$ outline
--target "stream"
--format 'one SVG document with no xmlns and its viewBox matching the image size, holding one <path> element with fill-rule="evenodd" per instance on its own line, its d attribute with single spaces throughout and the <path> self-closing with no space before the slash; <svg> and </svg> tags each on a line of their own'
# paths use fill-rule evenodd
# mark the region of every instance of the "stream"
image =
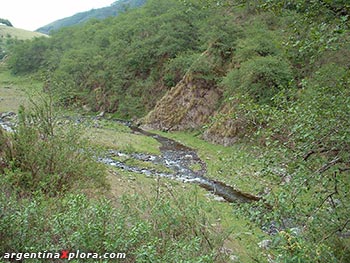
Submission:
<svg viewBox="0 0 350 263">
<path fill-rule="evenodd" d="M 139 128 L 134 126 L 129 122 L 117 121 L 129 127 L 133 133 L 154 138 L 161 144 L 160 149 L 161 155 L 155 155 L 136 153 L 128 154 L 114 150 L 109 150 L 104 157 L 98 157 L 98 161 L 117 168 L 123 169 L 127 171 L 144 174 L 147 176 L 162 177 L 180 181 L 184 183 L 194 183 L 205 189 L 211 193 L 229 202 L 249 202 L 258 201 L 262 198 L 250 194 L 242 192 L 222 182 L 216 180 L 210 179 L 206 177 L 207 169 L 205 162 L 200 159 L 195 150 L 185 146 L 171 139 L 145 131 Z M 169 172 L 159 172 L 154 169 L 140 168 L 142 167 L 128 165 L 122 161 L 118 161 L 118 159 L 129 159 L 131 158 L 145 162 L 149 162 L 153 164 L 165 166 Z M 11 112 L 0 114 L 0 127 L 9 132 L 13 132 L 13 124 L 17 114 Z"/>
<path fill-rule="evenodd" d="M 163 177 L 172 179 L 187 183 L 195 183 L 215 195 L 220 197 L 229 202 L 248 202 L 259 201 L 261 198 L 247 193 L 244 193 L 222 182 L 210 179 L 205 177 L 207 170 L 206 164 L 200 159 L 195 150 L 185 146 L 171 139 L 145 131 L 137 127 L 129 126 L 133 133 L 151 137 L 155 139 L 161 144 L 160 149 L 161 154 L 158 156 L 138 153 L 132 154 L 126 154 L 118 151 L 110 150 L 105 157 L 99 159 L 101 162 L 127 171 L 141 173 L 147 176 Z M 131 158 L 167 167 L 172 173 L 160 172 L 152 170 L 128 165 L 121 161 L 117 161 L 114 157 L 120 157 Z"/>
<path fill-rule="evenodd" d="M 8 132 L 12 132 L 13 130 L 14 123 L 16 118 L 17 118 L 16 113 L 12 112 L 7 112 L 3 113 L 0 113 L 0 127 L 4 130 Z"/>
</svg>

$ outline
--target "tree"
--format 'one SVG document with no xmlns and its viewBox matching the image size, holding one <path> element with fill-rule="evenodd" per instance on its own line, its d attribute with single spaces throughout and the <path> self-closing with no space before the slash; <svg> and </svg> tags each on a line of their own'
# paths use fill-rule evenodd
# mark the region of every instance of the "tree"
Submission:
<svg viewBox="0 0 350 263">
<path fill-rule="evenodd" d="M 6 19 L 0 18 L 0 24 L 3 24 L 10 27 L 13 27 L 12 23 L 8 20 Z"/>
</svg>

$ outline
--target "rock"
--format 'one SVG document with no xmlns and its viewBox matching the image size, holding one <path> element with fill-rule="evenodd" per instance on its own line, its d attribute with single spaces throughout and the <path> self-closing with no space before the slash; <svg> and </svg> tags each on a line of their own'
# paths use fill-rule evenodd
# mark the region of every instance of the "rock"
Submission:
<svg viewBox="0 0 350 263">
<path fill-rule="evenodd" d="M 11 112 L 5 112 L 0 115 L 0 116 L 2 119 L 6 119 L 11 118 L 16 116 L 16 113 L 9 111 Z"/>
<path fill-rule="evenodd" d="M 292 176 L 291 175 L 287 175 L 283 177 L 283 181 L 282 182 L 283 184 L 287 184 L 290 183 L 290 182 L 292 178 Z"/>
<path fill-rule="evenodd" d="M 210 116 L 215 112 L 218 103 L 222 95 L 222 91 L 217 87 L 213 81 L 205 80 L 190 72 L 188 72 L 179 83 L 165 94 L 152 111 L 147 114 L 140 122 L 142 125 L 141 127 L 146 130 L 157 129 L 165 131 L 183 130 L 190 129 L 197 129 L 208 123 L 210 120 Z"/>
<path fill-rule="evenodd" d="M 223 197 L 214 195 L 215 194 L 209 193 L 205 195 L 207 197 L 211 199 L 212 200 L 219 202 L 226 202 L 226 201 Z"/>
<path fill-rule="evenodd" d="M 183 157 L 186 159 L 192 159 L 193 157 L 194 156 L 188 154 Z"/>
<path fill-rule="evenodd" d="M 13 132 L 13 129 L 9 126 L 0 122 L 0 128 L 8 132 Z"/>
<path fill-rule="evenodd" d="M 337 235 L 341 238 L 350 238 L 350 231 L 346 232 L 338 232 Z"/>
<path fill-rule="evenodd" d="M 93 125 L 92 126 L 93 128 L 97 128 L 97 129 L 101 128 L 101 126 L 98 121 L 94 121 Z"/>
<path fill-rule="evenodd" d="M 229 257 L 231 262 L 239 262 L 239 257 L 235 255 L 232 255 Z"/>
<path fill-rule="evenodd" d="M 96 117 L 99 118 L 103 118 L 105 115 L 105 111 L 101 111 Z"/>
<path fill-rule="evenodd" d="M 277 223 L 273 221 L 271 222 L 266 225 L 262 227 L 263 231 L 270 235 L 274 235 L 278 233 L 279 232 L 279 228 L 277 227 Z"/>
<path fill-rule="evenodd" d="M 258 246 L 263 249 L 267 250 L 269 249 L 272 242 L 271 240 L 262 240 L 262 241 L 258 243 Z"/>
<path fill-rule="evenodd" d="M 302 230 L 300 228 L 296 227 L 292 228 L 290 228 L 290 231 L 293 235 L 298 236 L 301 234 Z"/>
<path fill-rule="evenodd" d="M 13 128 L 12 128 L 14 125 L 15 119 L 17 115 L 16 113 L 12 112 L 5 112 L 0 114 L 0 127 L 6 131 L 9 132 L 13 132 Z"/>
<path fill-rule="evenodd" d="M 90 112 L 91 111 L 91 107 L 90 107 L 87 105 L 83 105 L 82 107 L 85 112 Z"/>
<path fill-rule="evenodd" d="M 213 199 L 214 201 L 221 202 L 226 202 L 226 201 L 223 197 L 219 196 L 214 196 Z"/>
</svg>

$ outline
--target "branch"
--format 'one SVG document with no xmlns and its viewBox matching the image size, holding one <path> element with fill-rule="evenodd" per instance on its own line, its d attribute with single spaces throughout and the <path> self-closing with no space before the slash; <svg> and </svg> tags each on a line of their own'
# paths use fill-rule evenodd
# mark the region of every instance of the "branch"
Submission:
<svg viewBox="0 0 350 263">
<path fill-rule="evenodd" d="M 322 174 L 323 173 L 336 164 L 340 162 L 341 162 L 341 158 L 340 157 L 336 157 L 336 158 L 324 165 L 317 171 L 318 174 Z"/>
<path fill-rule="evenodd" d="M 347 171 L 349 171 L 350 169 L 350 167 L 345 167 L 347 168 L 339 168 L 339 172 L 341 173 Z"/>
<path fill-rule="evenodd" d="M 329 238 L 333 235 L 337 233 L 339 233 L 339 234 L 345 229 L 347 225 L 350 221 L 350 219 L 348 219 L 341 227 L 333 231 L 328 235 L 324 238 L 323 237 L 323 241 L 327 240 Z M 345 234 L 347 234 L 346 232 Z"/>
<path fill-rule="evenodd" d="M 316 151 L 314 150 L 312 150 L 310 151 L 303 156 L 303 160 L 306 161 L 307 161 L 307 160 L 311 155 L 316 153 Z"/>
<path fill-rule="evenodd" d="M 339 152 L 339 149 L 332 149 L 322 148 L 318 150 L 312 150 L 307 153 L 303 156 L 303 160 L 306 161 L 307 161 L 308 158 L 312 155 L 316 153 L 334 152 Z"/>
</svg>

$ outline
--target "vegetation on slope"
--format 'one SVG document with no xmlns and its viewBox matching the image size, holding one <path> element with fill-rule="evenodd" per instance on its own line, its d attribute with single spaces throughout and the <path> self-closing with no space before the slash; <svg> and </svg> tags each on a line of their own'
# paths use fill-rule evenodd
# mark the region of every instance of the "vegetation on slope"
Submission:
<svg viewBox="0 0 350 263">
<path fill-rule="evenodd" d="M 105 111 L 124 118 L 141 117 L 152 111 L 144 120 L 148 125 L 164 129 L 199 129 L 206 139 L 228 145 L 238 141 L 254 143 L 261 161 L 256 176 L 269 182 L 268 187 L 262 190 L 265 201 L 271 205 L 272 211 L 264 206 L 236 206 L 236 212 L 246 216 L 253 222 L 263 228 L 273 228 L 271 251 L 266 253 L 277 262 L 348 262 L 350 257 L 349 240 L 349 192 L 350 150 L 349 37 L 349 4 L 345 1 L 246 1 L 205 1 L 210 8 L 205 8 L 203 1 L 175 1 L 150 1 L 142 8 L 102 21 L 93 21 L 81 27 L 65 29 L 56 33 L 49 39 L 39 39 L 18 44 L 13 49 L 9 64 L 15 74 L 37 73 L 45 75 L 46 89 L 58 94 L 60 104 L 68 106 L 84 106 L 94 111 Z M 196 105 L 210 106 L 210 110 L 195 113 Z M 215 102 L 205 103 L 206 94 L 216 94 Z M 229 165 L 220 162 L 225 167 Z"/>
<path fill-rule="evenodd" d="M 149 1 L 143 8 L 132 10 L 115 18 L 111 18 L 101 21 L 93 21 L 79 28 L 67 28 L 52 35 L 50 39 L 40 39 L 22 44 L 14 48 L 9 64 L 14 73 L 18 74 L 36 71 L 41 71 L 46 74 L 47 88 L 59 94 L 62 103 L 66 105 L 87 106 L 94 111 L 114 112 L 117 116 L 127 118 L 140 117 L 153 108 L 159 98 L 182 77 L 187 68 L 204 51 L 207 42 L 223 33 L 216 28 L 205 27 L 209 15 L 216 15 L 211 18 L 211 23 L 218 19 L 224 24 L 227 19 L 220 19 L 219 15 L 197 9 L 190 10 L 176 1 Z"/>
<path fill-rule="evenodd" d="M 4 40 L 13 38 L 11 39 L 23 40 L 27 40 L 40 37 L 45 37 L 46 35 L 41 33 L 35 32 L 30 31 L 22 29 L 12 27 L 0 25 L 0 37 L 3 42 Z"/>
<path fill-rule="evenodd" d="M 1 25 L 0 23 L 0 61 L 6 56 L 10 47 L 15 41 L 20 40 L 27 40 L 46 36 L 46 35 L 36 32 L 29 31 L 12 27 L 5 25 Z"/>
<path fill-rule="evenodd" d="M 7 19 L 0 18 L 0 24 L 2 24 L 6 26 L 13 27 L 12 23 Z"/>
</svg>

